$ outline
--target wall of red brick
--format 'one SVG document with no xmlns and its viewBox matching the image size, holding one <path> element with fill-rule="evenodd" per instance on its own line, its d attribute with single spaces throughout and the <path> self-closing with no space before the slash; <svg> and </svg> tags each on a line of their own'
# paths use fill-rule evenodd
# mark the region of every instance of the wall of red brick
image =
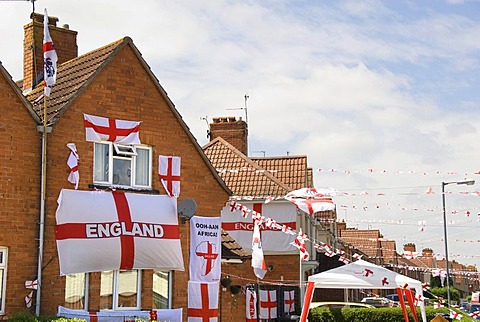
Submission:
<svg viewBox="0 0 480 322">
<path fill-rule="evenodd" d="M 23 103 L 0 72 L 0 113 L 2 117 L 0 124 L 0 144 L 2 151 L 0 159 L 0 246 L 8 246 L 8 256 L 6 301 L 5 305 L 7 313 L 20 310 L 25 308 L 24 298 L 30 291 L 25 288 L 25 280 L 34 280 L 37 274 L 38 238 L 40 171 L 39 167 L 41 154 L 40 148 L 41 146 L 40 135 L 36 130 L 36 125 Z"/>
<path fill-rule="evenodd" d="M 142 121 L 140 128 L 140 142 L 153 146 L 153 188 L 165 193 L 158 178 L 158 155 L 175 155 L 181 157 L 181 194 L 178 202 L 185 198 L 194 198 L 198 206 L 196 214 L 202 216 L 219 216 L 221 209 L 228 200 L 228 195 L 215 178 L 188 136 L 131 48 L 127 45 L 117 55 L 98 75 L 82 94 L 73 103 L 54 127 L 49 139 L 47 214 L 44 266 L 44 294 L 41 305 L 43 314 L 55 313 L 58 305 L 63 303 L 64 293 L 64 278 L 59 276 L 59 267 L 54 235 L 56 201 L 61 188 L 73 188 L 67 181 L 68 170 L 65 162 L 69 152 L 65 144 L 72 142 L 76 144 L 80 159 L 79 163 L 80 183 L 79 190 L 90 190 L 87 185 L 93 183 L 93 143 L 86 142 L 83 121 L 83 113 L 119 119 Z M 174 272 L 173 299 L 174 307 L 187 308 L 188 255 L 188 242 L 189 222 L 180 224 L 183 256 L 185 264 L 185 272 Z M 90 294 L 91 299 L 89 309 L 94 310 L 98 309 L 98 297 L 99 287 L 91 284 L 90 291 L 97 294 Z M 151 308 L 151 286 L 142 296 L 142 307 L 146 309 Z M 151 278 L 151 274 L 144 274 L 144 279 Z M 146 280 L 142 285 L 149 285 Z"/>
</svg>

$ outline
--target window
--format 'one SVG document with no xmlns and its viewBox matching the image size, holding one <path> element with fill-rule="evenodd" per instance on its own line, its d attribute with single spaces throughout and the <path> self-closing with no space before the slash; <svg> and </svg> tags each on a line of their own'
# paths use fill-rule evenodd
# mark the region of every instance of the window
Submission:
<svg viewBox="0 0 480 322">
<path fill-rule="evenodd" d="M 7 262 L 7 248 L 5 247 L 0 247 L 0 315 L 6 314 L 5 313 L 5 300 L 6 284 Z"/>
<path fill-rule="evenodd" d="M 125 310 L 140 309 L 141 305 L 140 303 L 141 293 L 140 289 L 141 285 L 141 270 L 121 270 L 119 271 L 105 271 L 101 273 L 100 305 L 100 309 Z"/>
<path fill-rule="evenodd" d="M 64 307 L 72 309 L 81 309 L 88 310 L 88 305 L 87 307 L 88 299 L 88 294 L 87 290 L 88 282 L 88 274 L 84 273 L 80 273 L 76 274 L 66 275 L 65 296 L 65 302 Z"/>
<path fill-rule="evenodd" d="M 151 188 L 152 166 L 152 151 L 151 147 L 141 145 L 135 146 L 115 144 L 110 142 L 96 142 L 94 146 L 94 183 L 124 187 L 147 188 Z"/>
<path fill-rule="evenodd" d="M 167 309 L 171 307 L 170 299 L 171 299 L 170 289 L 169 285 L 171 285 L 171 273 L 162 271 L 153 271 L 153 309 Z"/>
</svg>

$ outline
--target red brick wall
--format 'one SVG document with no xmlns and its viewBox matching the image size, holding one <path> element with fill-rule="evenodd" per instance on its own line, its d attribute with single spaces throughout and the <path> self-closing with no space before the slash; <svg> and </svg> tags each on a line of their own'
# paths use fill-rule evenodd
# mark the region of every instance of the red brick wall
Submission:
<svg viewBox="0 0 480 322">
<path fill-rule="evenodd" d="M 219 216 L 221 209 L 228 200 L 228 194 L 215 179 L 190 139 L 130 47 L 126 45 L 75 101 L 63 115 L 59 122 L 53 127 L 53 131 L 49 138 L 47 222 L 46 229 L 44 283 L 45 287 L 42 299 L 42 313 L 49 314 L 55 313 L 59 304 L 63 304 L 64 292 L 64 279 L 60 276 L 54 236 L 56 201 L 61 188 L 73 188 L 66 180 L 68 172 L 65 162 L 69 151 L 65 144 L 72 142 L 76 143 L 79 156 L 80 190 L 90 190 L 87 185 L 93 183 L 93 143 L 86 142 L 83 121 L 83 113 L 120 119 L 142 121 L 140 128 L 140 142 L 153 146 L 153 188 L 165 193 L 158 178 L 158 155 L 176 155 L 182 158 L 181 171 L 182 181 L 179 202 L 185 198 L 194 198 L 198 206 L 196 214 L 202 216 Z M 189 226 L 188 222 L 180 225 L 185 272 L 174 272 L 173 306 L 187 308 L 188 249 L 187 245 Z M 98 285 L 90 285 L 90 310 L 98 310 Z M 146 309 L 151 308 L 151 286 L 145 290 L 142 299 L 142 307 Z M 144 286 L 151 285 L 145 279 L 151 278 L 151 274 L 144 274 Z M 98 283 L 98 279 L 93 280 Z"/>
<path fill-rule="evenodd" d="M 2 149 L 0 156 L 0 246 L 8 246 L 8 256 L 6 300 L 5 306 L 7 313 L 25 309 L 24 297 L 30 292 L 25 287 L 25 280 L 34 280 L 37 273 L 39 207 L 40 171 L 41 141 L 34 122 L 23 103 L 0 72 L 0 113 L 2 117 L 0 124 L 0 145 Z"/>
</svg>

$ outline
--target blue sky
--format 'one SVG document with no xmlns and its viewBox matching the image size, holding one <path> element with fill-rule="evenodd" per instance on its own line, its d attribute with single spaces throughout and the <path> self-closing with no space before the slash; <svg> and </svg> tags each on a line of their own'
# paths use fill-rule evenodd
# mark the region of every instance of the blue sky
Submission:
<svg viewBox="0 0 480 322">
<path fill-rule="evenodd" d="M 117 1 L 67 1 L 37 0 L 35 4 L 38 12 L 48 9 L 49 14 L 59 18 L 59 26 L 66 23 L 78 33 L 79 54 L 84 53 L 126 36 L 131 37 L 201 145 L 207 143 L 207 124 L 201 118 L 232 115 L 245 117 L 243 111 L 230 109 L 244 107 L 244 95 L 248 94 L 248 111 L 250 156 L 261 156 L 264 150 L 267 156 L 305 154 L 315 172 L 315 186 L 327 186 L 351 194 L 369 191 L 368 195 L 335 198 L 336 204 L 348 206 L 338 213 L 356 228 L 379 228 L 386 238 L 397 240 L 398 251 L 405 242 L 415 242 L 418 248 L 432 247 L 435 254 L 443 255 L 440 182 L 460 180 L 469 177 L 479 180 L 480 140 L 480 40 L 480 1 L 457 0 L 385 1 L 202 1 L 145 0 L 136 6 L 126 6 Z M 478 248 L 480 197 L 460 193 L 480 191 L 480 182 L 472 186 L 447 186 L 453 192 L 447 196 L 448 210 L 471 211 L 474 217 L 452 216 L 450 253 L 461 262 L 480 265 L 480 253 L 472 254 L 472 244 Z M 25 1 L 0 1 L 2 16 L 0 34 L 3 44 L 0 48 L 0 60 L 15 79 L 21 78 L 23 26 L 30 20 L 31 4 Z M 426 232 L 420 232 L 417 225 L 420 220 L 426 220 Z M 435 195 L 424 195 L 429 186 L 436 191 Z M 334 173 L 317 170 L 332 168 L 340 170 Z"/>
</svg>

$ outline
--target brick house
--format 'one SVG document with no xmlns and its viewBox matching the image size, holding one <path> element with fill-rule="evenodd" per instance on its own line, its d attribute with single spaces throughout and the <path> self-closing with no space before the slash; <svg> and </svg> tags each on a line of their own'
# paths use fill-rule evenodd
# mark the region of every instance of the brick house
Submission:
<svg viewBox="0 0 480 322">
<path fill-rule="evenodd" d="M 127 288 L 133 300 L 130 309 L 183 308 L 186 319 L 188 267 L 188 246 L 189 221 L 179 221 L 185 271 L 160 271 L 148 270 L 124 272 L 117 271 L 99 272 L 60 276 L 55 236 L 55 215 L 59 193 L 63 189 L 74 189 L 66 179 L 70 171 L 65 163 L 70 150 L 65 145 L 71 142 L 76 144 L 79 155 L 80 190 L 108 190 L 113 188 L 133 193 L 166 194 L 158 178 L 158 155 L 173 155 L 181 157 L 181 194 L 177 202 L 193 197 L 198 206 L 195 214 L 202 216 L 218 216 L 228 199 L 231 192 L 214 169 L 166 93 L 131 39 L 126 37 L 82 55 L 77 55 L 76 32 L 56 25 L 58 18 L 49 17 L 49 29 L 59 58 L 57 81 L 48 100 L 46 117 L 47 131 L 45 199 L 42 198 L 42 148 L 44 113 L 43 86 L 41 82 L 42 63 L 43 15 L 33 13 L 32 21 L 24 27 L 24 79 L 15 83 L 0 63 L 0 106 L 3 117 L 1 123 L 4 151 L 0 165 L 0 202 L 2 206 L 0 226 L 3 232 L 0 237 L 0 316 L 6 318 L 10 314 L 25 309 L 25 297 L 30 291 L 25 288 L 25 281 L 35 280 L 41 270 L 41 288 L 33 297 L 32 311 L 45 315 L 56 314 L 58 306 L 96 311 L 103 309 L 120 309 L 121 289 Z M 94 161 L 100 154 L 110 162 L 119 155 L 114 152 L 103 153 L 114 149 L 111 142 L 98 143 L 86 142 L 83 113 L 124 120 L 141 121 L 139 155 L 122 157 L 125 161 L 140 163 L 128 184 L 116 185 L 108 171 L 100 169 Z M 240 247 L 224 233 L 226 251 L 232 259 L 238 255 L 243 260 L 249 257 L 239 252 Z M 40 226 L 43 226 L 43 246 L 39 248 Z M 43 225 L 41 217 L 43 200 L 45 208 Z M 222 307 L 219 315 L 229 315 Z M 128 287 L 121 285 L 128 282 Z"/>
<path fill-rule="evenodd" d="M 298 209 L 290 202 L 283 199 L 286 194 L 294 190 L 314 186 L 312 169 L 308 165 L 306 155 L 295 155 L 268 157 L 248 157 L 248 124 L 241 119 L 233 117 L 215 117 L 209 127 L 210 142 L 203 146 L 204 151 L 221 177 L 232 191 L 238 202 L 250 209 L 257 211 L 268 217 L 266 208 L 270 205 L 277 207 L 277 215 L 282 212 L 295 211 L 295 217 L 291 227 L 298 231 L 300 227 L 311 239 L 334 245 L 335 239 L 332 223 L 336 222 L 336 211 L 319 212 L 311 216 Z M 277 286 L 271 286 L 259 280 L 257 286 L 261 289 L 277 289 L 278 314 L 282 316 L 283 308 L 283 290 L 295 289 L 295 314 L 300 314 L 300 303 L 303 298 L 303 289 L 297 285 L 304 283 L 313 272 L 313 268 L 319 266 L 317 251 L 310 242 L 305 243 L 310 256 L 310 260 L 300 265 L 298 250 L 293 247 L 282 249 L 285 245 L 275 249 L 269 249 L 268 241 L 264 237 L 262 241 L 266 263 L 269 269 L 264 279 L 269 282 L 274 282 Z M 246 284 L 257 284 L 251 267 L 242 272 L 240 267 L 236 268 L 233 266 L 222 270 L 238 277 L 236 282 Z M 240 314 L 244 318 L 245 306 L 245 297 L 237 301 L 236 308 L 232 308 L 232 312 Z M 238 216 L 230 213 L 228 205 L 222 214 L 222 228 L 226 229 L 232 229 L 231 224 L 224 221 L 224 216 Z M 246 250 L 250 251 L 251 247 L 251 233 L 248 241 L 236 238 L 237 242 Z M 325 256 L 322 261 L 341 263 Z M 265 200 L 270 197 L 274 200 L 265 205 Z M 284 234 L 285 239 L 294 237 Z M 253 229 L 246 225 L 246 230 Z M 231 321 L 238 321 L 232 317 Z M 275 221 L 279 219 L 272 216 Z"/>
</svg>

